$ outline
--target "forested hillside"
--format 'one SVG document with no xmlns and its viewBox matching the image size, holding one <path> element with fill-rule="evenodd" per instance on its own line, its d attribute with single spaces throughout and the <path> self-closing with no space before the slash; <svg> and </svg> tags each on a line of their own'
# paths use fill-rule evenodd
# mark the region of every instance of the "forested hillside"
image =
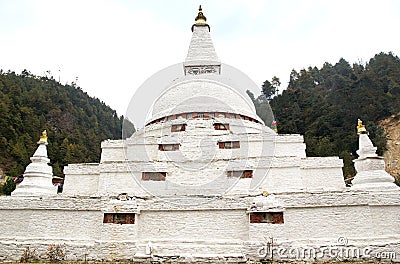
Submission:
<svg viewBox="0 0 400 264">
<path fill-rule="evenodd" d="M 99 100 L 89 96 L 74 84 L 70 85 L 62 85 L 52 78 L 35 76 L 25 70 L 20 74 L 0 71 L 0 168 L 4 170 L 5 174 L 11 176 L 17 176 L 22 174 L 26 165 L 30 162 L 29 158 L 37 148 L 37 142 L 42 131 L 46 128 L 49 142 L 48 153 L 55 175 L 62 176 L 62 170 L 63 166 L 70 163 L 85 162 L 98 162 L 100 158 L 100 142 L 106 139 L 117 139 L 121 137 L 122 117 L 118 117 L 116 112 Z"/>
<path fill-rule="evenodd" d="M 350 65 L 346 60 L 342 59 L 334 65 L 326 63 L 320 68 L 315 67 L 291 72 L 288 87 L 280 94 L 276 96 L 276 90 L 280 84 L 279 79 L 275 77 L 271 81 L 265 81 L 262 88 L 262 95 L 256 98 L 249 92 L 256 106 L 257 112 L 265 121 L 268 126 L 271 122 L 271 117 L 265 107 L 269 103 L 277 120 L 279 133 L 298 133 L 304 135 L 308 156 L 339 156 L 345 161 L 344 176 L 351 179 L 355 173 L 352 160 L 357 158 L 356 152 L 358 145 L 356 128 L 358 118 L 363 120 L 380 155 L 386 150 L 386 140 L 384 132 L 378 122 L 400 112 L 400 59 L 392 54 L 379 53 L 366 64 L 357 63 Z M 74 84 L 70 85 L 62 85 L 52 78 L 36 76 L 24 71 L 20 74 L 0 71 L 0 168 L 9 176 L 20 176 L 37 146 L 36 143 L 42 130 L 46 129 L 49 139 L 48 153 L 55 175 L 62 176 L 62 169 L 64 165 L 77 162 L 98 162 L 100 157 L 100 144 L 103 139 L 120 139 L 123 118 L 117 116 L 116 112 L 97 99 L 90 97 Z"/>
<path fill-rule="evenodd" d="M 360 118 L 366 126 L 371 139 L 378 148 L 378 152 L 381 156 L 386 146 L 384 131 L 378 124 L 380 120 L 400 112 L 400 59 L 392 54 L 381 53 L 376 55 L 366 64 L 356 63 L 352 65 L 342 58 L 334 66 L 326 62 L 321 68 L 311 67 L 297 71 L 293 70 L 290 75 L 290 81 L 287 88 L 281 94 L 274 96 L 278 84 L 274 78 L 271 82 L 266 81 L 263 86 L 264 96 L 260 96 L 255 102 L 258 107 L 268 99 L 278 123 L 279 133 L 298 133 L 304 135 L 308 156 L 339 156 L 344 159 L 345 165 L 344 173 L 346 178 L 354 177 L 354 168 L 352 162 L 357 156 L 358 143 L 356 131 L 357 119 Z"/>
</svg>

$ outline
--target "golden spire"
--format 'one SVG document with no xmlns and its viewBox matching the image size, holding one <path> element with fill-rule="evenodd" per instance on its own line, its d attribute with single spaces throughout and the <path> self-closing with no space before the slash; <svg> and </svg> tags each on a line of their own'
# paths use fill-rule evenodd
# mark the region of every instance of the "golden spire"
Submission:
<svg viewBox="0 0 400 264">
<path fill-rule="evenodd" d="M 210 32 L 210 26 L 206 23 L 206 19 L 207 20 L 202 11 L 202 9 L 201 4 L 199 7 L 198 14 L 195 19 L 195 24 L 193 24 L 191 28 L 192 32 L 194 31 L 194 27 L 197 26 L 204 26 L 208 27 L 208 28 Z"/>
<path fill-rule="evenodd" d="M 41 134 L 40 138 L 38 142 L 38 144 L 48 144 L 47 132 L 45 129 Z"/>
<path fill-rule="evenodd" d="M 366 134 L 368 133 L 365 127 L 365 125 L 363 125 L 361 120 L 359 119 L 358 118 L 357 133 L 360 134 Z"/>
<path fill-rule="evenodd" d="M 206 25 L 206 20 L 207 20 L 205 16 L 203 14 L 201 5 L 200 4 L 198 14 L 196 18 L 195 19 L 195 24 L 198 25 Z"/>
</svg>

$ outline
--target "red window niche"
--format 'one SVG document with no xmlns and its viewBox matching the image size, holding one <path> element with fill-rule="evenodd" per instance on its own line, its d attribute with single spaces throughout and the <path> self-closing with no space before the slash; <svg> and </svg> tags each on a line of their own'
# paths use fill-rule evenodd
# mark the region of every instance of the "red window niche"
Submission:
<svg viewBox="0 0 400 264">
<path fill-rule="evenodd" d="M 179 145 L 178 143 L 176 144 L 159 144 L 158 150 L 159 149 L 161 151 L 175 151 L 179 150 Z"/>
<path fill-rule="evenodd" d="M 227 141 L 223 142 L 218 142 L 219 148 L 222 149 L 233 149 L 240 148 L 240 142 L 238 141 Z"/>
<path fill-rule="evenodd" d="M 263 223 L 278 224 L 282 224 L 284 223 L 283 212 L 254 212 L 250 213 L 250 223 Z"/>
<path fill-rule="evenodd" d="M 165 181 L 166 176 L 166 172 L 142 172 L 142 180 L 145 181 Z"/>
<path fill-rule="evenodd" d="M 217 130 L 229 130 L 229 124 L 218 123 L 214 123 L 214 129 Z"/>
<path fill-rule="evenodd" d="M 176 132 L 185 131 L 186 129 L 186 124 L 174 124 L 176 125 L 172 125 L 171 128 L 171 132 Z"/>
<path fill-rule="evenodd" d="M 252 178 L 253 176 L 253 171 L 251 170 L 244 170 L 242 171 L 227 171 L 227 177 L 231 177 L 244 178 Z"/>
<path fill-rule="evenodd" d="M 103 223 L 122 224 L 134 224 L 135 222 L 135 213 L 104 213 Z"/>
</svg>

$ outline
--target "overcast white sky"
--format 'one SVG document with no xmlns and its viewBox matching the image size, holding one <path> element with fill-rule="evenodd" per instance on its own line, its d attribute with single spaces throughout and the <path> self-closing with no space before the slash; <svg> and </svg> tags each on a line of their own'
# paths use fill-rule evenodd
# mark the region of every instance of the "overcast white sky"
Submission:
<svg viewBox="0 0 400 264">
<path fill-rule="evenodd" d="M 98 98 L 117 111 L 119 115 L 124 114 L 131 98 L 137 88 L 150 76 L 161 69 L 173 64 L 184 61 L 191 36 L 191 26 L 197 13 L 198 4 L 202 4 L 204 13 L 211 28 L 211 34 L 220 60 L 241 70 L 261 86 L 264 80 L 270 80 L 275 75 L 281 79 L 282 86 L 286 87 L 290 71 L 315 66 L 321 67 L 324 62 L 335 63 L 342 57 L 351 63 L 361 61 L 366 62 L 377 53 L 391 51 L 400 56 L 400 1 L 338 0 L 333 1 L 291 0 L 282 1 L 210 0 L 160 0 L 140 1 L 118 0 L 0 0 L 0 68 L 6 71 L 10 69 L 19 73 L 25 68 L 36 75 L 43 75 L 49 70 L 56 79 L 60 76 L 61 83 L 71 83 L 78 77 L 78 85 L 90 95 Z"/>
</svg>

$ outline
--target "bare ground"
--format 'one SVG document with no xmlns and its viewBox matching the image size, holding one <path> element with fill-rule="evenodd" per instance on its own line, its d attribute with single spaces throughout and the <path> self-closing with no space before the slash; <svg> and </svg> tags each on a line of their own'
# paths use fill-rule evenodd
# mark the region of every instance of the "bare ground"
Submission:
<svg viewBox="0 0 400 264">
<path fill-rule="evenodd" d="M 397 179 L 398 184 L 400 181 L 400 113 L 396 114 L 398 115 L 393 115 L 381 121 L 380 120 L 380 124 L 384 129 L 386 134 L 387 144 L 387 149 L 384 154 L 384 158 L 386 165 L 386 171 L 390 174 Z"/>
</svg>

